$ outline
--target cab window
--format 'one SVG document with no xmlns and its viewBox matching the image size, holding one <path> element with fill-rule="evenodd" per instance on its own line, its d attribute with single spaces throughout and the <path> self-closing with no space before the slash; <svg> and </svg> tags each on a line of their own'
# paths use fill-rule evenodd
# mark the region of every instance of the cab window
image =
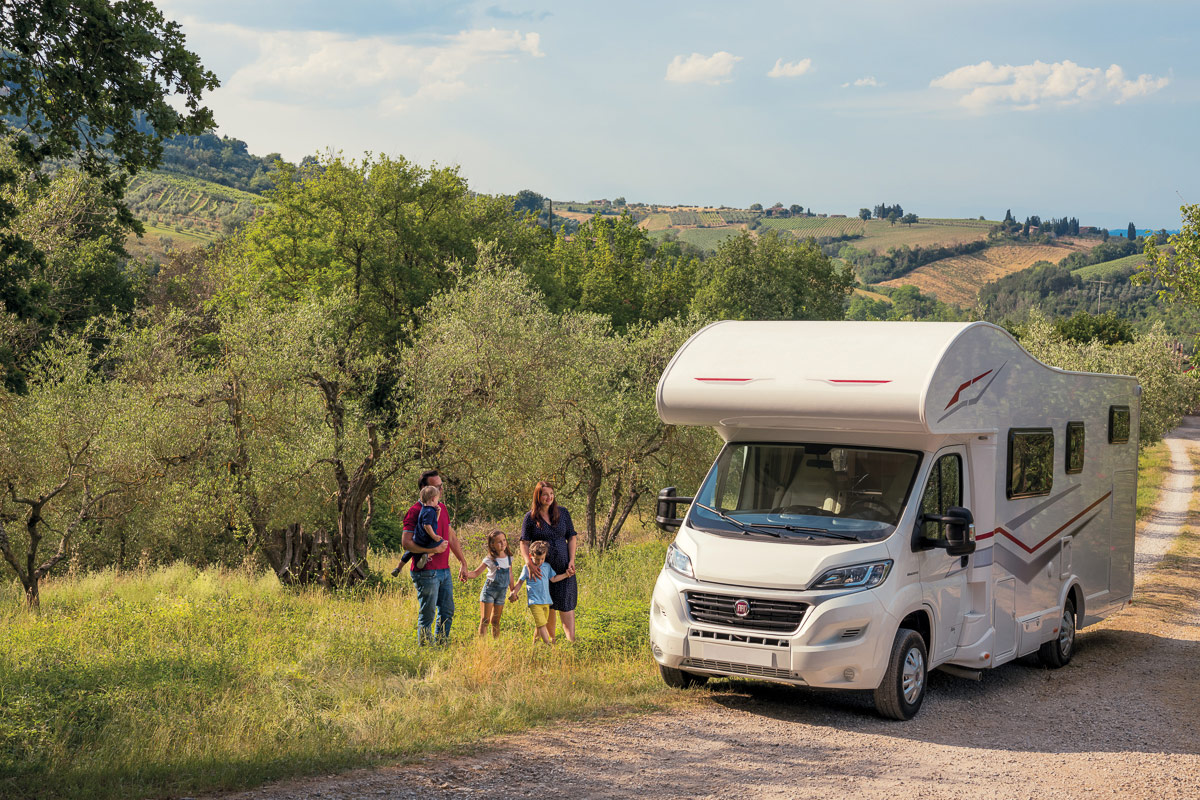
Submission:
<svg viewBox="0 0 1200 800">
<path fill-rule="evenodd" d="M 945 515 L 949 507 L 963 505 L 963 496 L 961 457 L 957 454 L 948 454 L 940 457 L 935 464 L 928 481 L 922 498 L 921 509 L 923 514 Z M 931 539 L 946 539 L 948 524 L 935 522 L 924 522 L 922 528 L 922 536 Z"/>
</svg>

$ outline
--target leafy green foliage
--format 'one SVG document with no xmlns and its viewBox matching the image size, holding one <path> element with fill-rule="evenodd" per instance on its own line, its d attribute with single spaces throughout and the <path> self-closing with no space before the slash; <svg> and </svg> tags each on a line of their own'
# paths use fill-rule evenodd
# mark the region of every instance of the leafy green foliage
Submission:
<svg viewBox="0 0 1200 800">
<path fill-rule="evenodd" d="M 198 57 L 185 48 L 185 38 L 178 24 L 165 19 L 149 0 L 131 0 L 117 4 L 58 0 L 0 4 L 0 82 L 8 88 L 0 98 L 0 114 L 19 125 L 14 152 L 25 169 L 36 171 L 47 161 L 77 158 L 83 172 L 99 180 L 102 193 L 119 208 L 122 223 L 133 221 L 120 205 L 126 179 L 141 169 L 154 167 L 163 155 L 160 139 L 180 132 L 197 134 L 213 126 L 212 112 L 200 105 L 202 93 L 219 85 L 215 75 L 203 68 Z M 0 174 L 0 185 L 13 183 L 17 176 L 7 169 Z M 178 96 L 185 111 L 181 113 L 170 100 Z M 0 206 L 0 225 L 9 217 Z"/>
<path fill-rule="evenodd" d="M 713 257 L 704 262 L 692 309 L 702 316 L 720 319 L 766 319 L 793 320 L 842 318 L 845 302 L 855 283 L 853 275 L 833 262 L 812 242 L 796 242 L 793 236 L 769 231 L 756 239 L 745 233 L 726 241 Z"/>
<path fill-rule="evenodd" d="M 236 304 L 258 295 L 291 301 L 314 294 L 344 293 L 352 299 L 354 317 L 366 326 L 369 337 L 381 347 L 401 339 L 415 312 L 438 291 L 473 269 L 477 241 L 497 241 L 505 252 L 517 258 L 533 253 L 543 234 L 513 216 L 510 201 L 471 193 L 455 168 L 421 168 L 401 158 L 347 160 L 339 156 L 328 156 L 300 167 L 280 163 L 276 188 L 268 193 L 272 208 L 249 225 L 223 258 L 224 302 Z"/>
<path fill-rule="evenodd" d="M 1161 249 L 1153 237 L 1145 243 L 1145 254 L 1148 262 L 1146 270 L 1137 277 L 1140 282 L 1154 280 L 1161 284 L 1160 297 L 1176 298 L 1194 306 L 1200 306 L 1200 204 L 1181 206 L 1182 222 L 1180 232 L 1169 237 L 1166 248 Z"/>
</svg>

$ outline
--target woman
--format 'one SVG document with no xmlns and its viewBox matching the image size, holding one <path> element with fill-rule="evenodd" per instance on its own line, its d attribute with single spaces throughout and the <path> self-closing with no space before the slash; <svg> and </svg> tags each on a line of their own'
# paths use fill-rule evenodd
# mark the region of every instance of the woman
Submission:
<svg viewBox="0 0 1200 800">
<path fill-rule="evenodd" d="M 551 604 L 547 626 L 552 642 L 556 634 L 557 615 L 561 615 L 564 632 L 569 642 L 575 641 L 575 610 L 577 599 L 577 584 L 575 576 L 575 560 L 577 537 L 569 513 L 555 502 L 554 486 L 545 481 L 536 483 L 530 510 L 523 519 L 520 546 L 522 554 L 534 577 L 540 577 L 540 570 L 530 564 L 530 543 L 543 540 L 549 545 L 546 561 L 558 574 L 567 574 L 569 578 L 550 585 Z"/>
</svg>

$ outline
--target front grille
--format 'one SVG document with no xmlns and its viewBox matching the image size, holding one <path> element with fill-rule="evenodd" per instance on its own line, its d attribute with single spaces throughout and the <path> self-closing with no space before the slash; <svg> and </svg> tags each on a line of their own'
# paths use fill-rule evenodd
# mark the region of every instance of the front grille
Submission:
<svg viewBox="0 0 1200 800">
<path fill-rule="evenodd" d="M 809 605 L 802 602 L 750 598 L 691 591 L 685 593 L 690 616 L 695 621 L 739 628 L 776 632 L 791 632 L 797 630 Z M 735 615 L 734 608 L 739 599 L 749 602 L 749 613 L 742 617 Z"/>
<path fill-rule="evenodd" d="M 729 662 L 704 659 L 689 659 L 682 660 L 680 667 L 685 670 L 689 667 L 710 670 L 730 674 L 738 674 L 752 676 L 787 679 L 795 681 L 799 679 L 798 675 L 786 669 L 782 669 L 740 664 Z"/>
</svg>

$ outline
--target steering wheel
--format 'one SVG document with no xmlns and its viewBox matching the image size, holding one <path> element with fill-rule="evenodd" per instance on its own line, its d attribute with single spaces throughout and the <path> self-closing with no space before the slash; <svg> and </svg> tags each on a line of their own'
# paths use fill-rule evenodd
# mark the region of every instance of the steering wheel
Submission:
<svg viewBox="0 0 1200 800">
<path fill-rule="evenodd" d="M 895 517 L 894 511 L 883 501 L 873 498 L 862 498 L 850 504 L 843 516 L 850 517 L 856 517 L 869 520 L 884 522 Z"/>
</svg>

